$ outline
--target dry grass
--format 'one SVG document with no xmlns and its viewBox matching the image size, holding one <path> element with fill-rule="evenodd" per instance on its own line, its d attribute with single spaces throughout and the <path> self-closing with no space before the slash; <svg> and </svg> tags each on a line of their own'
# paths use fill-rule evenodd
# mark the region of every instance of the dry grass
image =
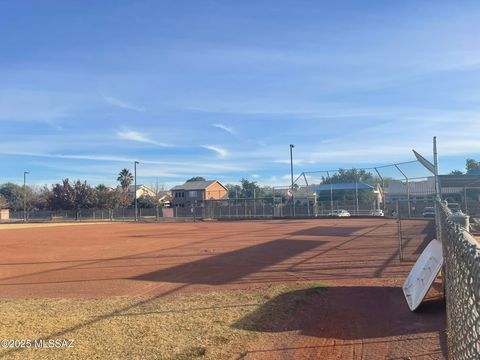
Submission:
<svg viewBox="0 0 480 360">
<path fill-rule="evenodd" d="M 279 314 L 293 314 L 292 310 L 303 305 L 306 297 L 318 294 L 320 285 L 311 283 L 295 285 L 280 285 L 254 290 L 230 290 L 173 297 L 166 299 L 135 299 L 121 298 L 88 300 L 68 299 L 0 299 L 0 339 L 75 339 L 74 347 L 67 349 L 0 349 L 0 357 L 16 359 L 131 359 L 137 358 L 148 359 L 216 359 L 229 358 L 234 354 L 240 354 L 246 349 L 249 343 L 258 337 L 259 331 L 251 330 L 252 326 L 242 327 L 235 324 L 262 322 L 269 321 Z"/>
</svg>

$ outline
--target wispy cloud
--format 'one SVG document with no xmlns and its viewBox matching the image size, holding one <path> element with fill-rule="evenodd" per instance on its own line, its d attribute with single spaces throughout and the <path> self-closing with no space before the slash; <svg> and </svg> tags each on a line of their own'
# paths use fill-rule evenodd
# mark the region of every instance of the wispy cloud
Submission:
<svg viewBox="0 0 480 360">
<path fill-rule="evenodd" d="M 222 159 L 227 157 L 228 155 L 228 151 L 218 146 L 208 145 L 202 145 L 203 148 L 210 150 L 216 153 L 217 153 L 218 157 Z"/>
<path fill-rule="evenodd" d="M 138 106 L 124 100 L 114 97 L 101 93 L 102 98 L 110 105 L 125 109 L 130 110 L 141 112 L 142 112 L 146 111 L 146 107 L 142 106 Z"/>
<path fill-rule="evenodd" d="M 211 125 L 214 126 L 212 127 L 218 128 L 225 131 L 226 132 L 233 135 L 235 134 L 235 130 L 233 128 L 220 123 L 216 123 Z"/>
<path fill-rule="evenodd" d="M 169 161 L 161 161 L 142 158 L 125 157 L 110 155 L 80 154 L 43 153 L 37 152 L 28 152 L 4 151 L 0 149 L 0 154 L 4 155 L 21 156 L 36 158 L 68 159 L 75 160 L 84 160 L 108 162 L 131 163 L 138 160 L 141 164 L 169 166 L 169 168 L 173 168 L 180 173 L 187 174 L 192 174 L 196 172 L 200 172 L 219 173 L 233 171 L 248 171 L 247 167 L 238 166 L 234 164 L 218 164 L 214 163 L 210 164 L 201 164 L 193 162 Z"/>
<path fill-rule="evenodd" d="M 131 130 L 124 130 L 120 131 L 117 131 L 116 135 L 120 138 L 126 140 L 138 142 L 155 145 L 164 147 L 168 147 L 172 145 L 170 145 L 165 143 L 158 142 L 151 139 L 146 135 L 143 133 L 137 131 Z"/>
<path fill-rule="evenodd" d="M 68 117 L 80 108 L 81 97 L 77 94 L 65 92 L 41 91 L 12 89 L 0 89 L 0 122 L 4 121 L 11 122 L 43 122 L 53 126 L 57 120 Z"/>
</svg>

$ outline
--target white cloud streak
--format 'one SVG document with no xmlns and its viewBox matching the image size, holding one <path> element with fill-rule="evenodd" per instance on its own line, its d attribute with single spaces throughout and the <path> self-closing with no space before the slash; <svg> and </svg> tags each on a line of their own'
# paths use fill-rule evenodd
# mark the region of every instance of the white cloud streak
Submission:
<svg viewBox="0 0 480 360">
<path fill-rule="evenodd" d="M 219 158 L 223 159 L 227 157 L 228 155 L 228 151 L 218 146 L 208 145 L 202 145 L 203 148 L 210 150 L 214 152 L 218 155 Z"/>
<path fill-rule="evenodd" d="M 228 164 L 202 164 L 191 162 L 161 161 L 138 158 L 123 157 L 107 155 L 75 154 L 70 154 L 27 152 L 3 151 L 0 148 L 0 154 L 5 155 L 20 156 L 46 158 L 79 160 L 94 161 L 128 163 L 132 163 L 138 160 L 140 164 L 159 165 L 169 167 L 177 167 L 176 171 L 181 170 L 182 173 L 188 174 L 205 171 L 203 172 L 217 173 L 233 171 L 247 171 L 246 167 L 239 166 Z"/>
<path fill-rule="evenodd" d="M 140 106 L 135 105 L 128 102 L 115 97 L 109 96 L 110 95 L 101 94 L 102 98 L 110 105 L 124 109 L 131 110 L 139 112 L 144 112 L 146 111 L 146 107 Z"/>
<path fill-rule="evenodd" d="M 151 139 L 145 134 L 137 131 L 131 130 L 123 130 L 121 131 L 117 131 L 116 135 L 121 139 L 137 142 L 155 145 L 163 147 L 170 147 L 171 145 L 164 143 L 158 142 Z"/>
<path fill-rule="evenodd" d="M 214 127 L 220 129 L 228 133 L 233 135 L 235 134 L 235 130 L 233 128 L 220 123 L 216 123 L 211 125 Z"/>
</svg>

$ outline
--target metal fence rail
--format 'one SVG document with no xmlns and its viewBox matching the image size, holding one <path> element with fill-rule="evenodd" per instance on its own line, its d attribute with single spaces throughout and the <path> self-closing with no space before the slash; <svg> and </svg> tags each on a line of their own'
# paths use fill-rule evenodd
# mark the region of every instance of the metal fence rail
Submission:
<svg viewBox="0 0 480 360">
<path fill-rule="evenodd" d="M 443 203 L 437 202 L 437 212 L 443 245 L 445 280 L 445 292 L 447 308 L 447 330 L 449 359 L 460 360 L 480 360 L 480 243 L 462 227 L 454 223 L 451 217 L 452 213 Z"/>
</svg>

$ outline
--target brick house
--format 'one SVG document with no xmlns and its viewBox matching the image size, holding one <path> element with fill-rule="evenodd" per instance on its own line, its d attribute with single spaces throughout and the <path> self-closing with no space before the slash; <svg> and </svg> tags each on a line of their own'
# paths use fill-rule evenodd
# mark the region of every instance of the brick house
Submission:
<svg viewBox="0 0 480 360">
<path fill-rule="evenodd" d="M 217 180 L 211 180 L 209 181 L 191 181 L 187 182 L 182 185 L 177 185 L 170 190 L 172 194 L 172 205 L 175 207 L 189 207 L 197 201 L 223 199 L 228 197 L 228 189 Z"/>
</svg>

